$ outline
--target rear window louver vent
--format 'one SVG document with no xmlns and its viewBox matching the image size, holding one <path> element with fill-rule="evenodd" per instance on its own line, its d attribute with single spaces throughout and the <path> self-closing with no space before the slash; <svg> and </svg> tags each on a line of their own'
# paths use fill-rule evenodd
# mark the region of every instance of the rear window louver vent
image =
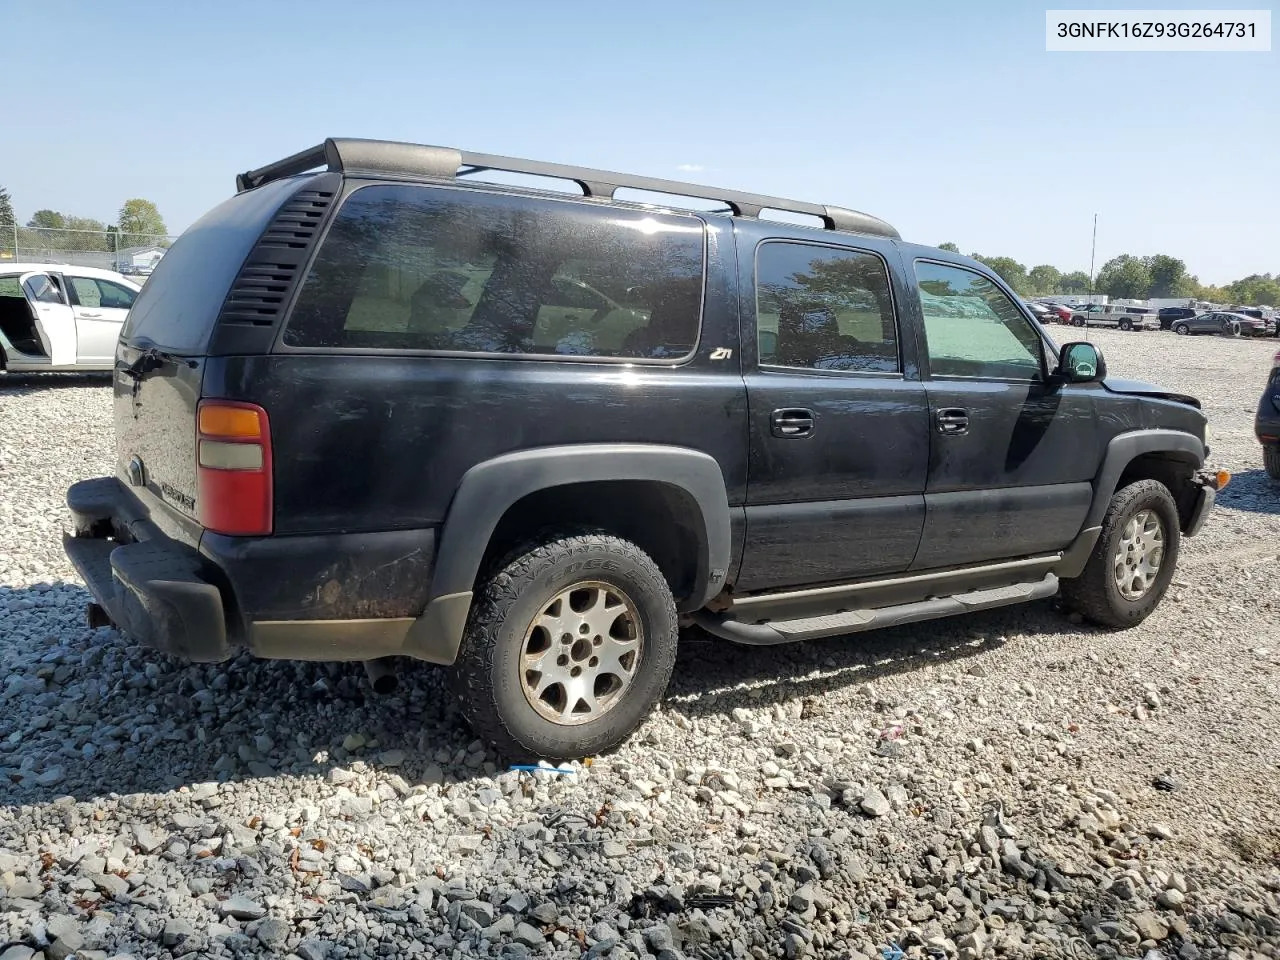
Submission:
<svg viewBox="0 0 1280 960">
<path fill-rule="evenodd" d="M 298 276 L 313 241 L 334 196 L 332 191 L 302 190 L 282 206 L 260 238 L 236 279 L 223 306 L 219 324 L 237 326 L 274 327 L 297 283 Z"/>
</svg>

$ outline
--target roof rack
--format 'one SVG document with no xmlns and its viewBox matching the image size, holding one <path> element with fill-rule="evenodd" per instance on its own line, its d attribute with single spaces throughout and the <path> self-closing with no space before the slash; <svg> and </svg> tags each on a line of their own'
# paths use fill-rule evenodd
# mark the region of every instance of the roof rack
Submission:
<svg viewBox="0 0 1280 960">
<path fill-rule="evenodd" d="M 505 171 L 574 181 L 588 198 L 612 199 L 619 188 L 625 188 L 719 201 L 735 216 L 758 218 L 763 208 L 819 217 L 826 229 L 859 233 L 900 239 L 899 233 L 892 225 L 871 215 L 849 209 L 658 178 L 631 175 L 575 166 L 462 151 L 452 148 L 363 139 L 328 139 L 318 145 L 236 177 L 238 193 L 323 166 L 332 172 L 393 174 L 454 180 L 489 171 Z"/>
</svg>

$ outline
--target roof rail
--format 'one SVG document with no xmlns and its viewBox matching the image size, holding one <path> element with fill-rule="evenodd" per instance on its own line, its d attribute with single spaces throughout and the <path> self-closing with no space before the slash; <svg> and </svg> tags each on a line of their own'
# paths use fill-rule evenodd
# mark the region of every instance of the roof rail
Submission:
<svg viewBox="0 0 1280 960">
<path fill-rule="evenodd" d="M 324 166 L 331 171 L 350 173 L 400 174 L 453 180 L 489 171 L 505 171 L 574 181 L 588 198 L 612 199 L 619 187 L 719 201 L 735 216 L 758 218 L 763 208 L 819 217 L 826 229 L 859 233 L 900 239 L 898 231 L 884 220 L 850 209 L 657 178 L 625 174 L 568 165 L 462 151 L 450 148 L 387 141 L 329 138 L 321 144 L 236 177 L 237 192 Z"/>
</svg>

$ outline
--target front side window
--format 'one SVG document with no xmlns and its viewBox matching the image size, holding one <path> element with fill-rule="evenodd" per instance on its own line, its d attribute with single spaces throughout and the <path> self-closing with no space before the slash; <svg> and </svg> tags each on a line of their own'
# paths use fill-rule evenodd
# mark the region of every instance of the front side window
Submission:
<svg viewBox="0 0 1280 960">
<path fill-rule="evenodd" d="M 338 212 L 304 284 L 283 338 L 287 345 L 302 347 L 372 348 L 633 359 L 678 359 L 690 355 L 698 339 L 704 267 L 703 223 L 695 218 L 545 199 L 399 184 L 367 186 L 353 193 Z"/>
<path fill-rule="evenodd" d="M 760 245 L 757 255 L 757 331 L 760 365 L 853 372 L 896 373 L 900 371 L 897 330 L 887 271 L 883 260 L 875 254 L 812 244 L 774 241 Z"/>
<path fill-rule="evenodd" d="M 1043 344 L 1038 333 L 1009 297 L 989 279 L 970 269 L 918 260 L 915 265 L 929 354 L 929 368 L 932 375 L 1021 380 L 1039 378 L 1042 372 Z"/>
</svg>

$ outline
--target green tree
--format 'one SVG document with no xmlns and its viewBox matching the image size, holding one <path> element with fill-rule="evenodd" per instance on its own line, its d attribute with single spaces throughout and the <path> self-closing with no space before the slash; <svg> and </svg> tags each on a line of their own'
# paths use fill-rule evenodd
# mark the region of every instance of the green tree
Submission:
<svg viewBox="0 0 1280 960">
<path fill-rule="evenodd" d="M 1087 294 L 1090 289 L 1090 278 L 1084 271 L 1077 270 L 1062 274 L 1059 285 L 1061 294 L 1080 295 Z"/>
<path fill-rule="evenodd" d="M 1056 267 L 1046 264 L 1034 266 L 1029 272 L 1028 276 L 1030 291 L 1036 295 L 1058 294 L 1062 279 L 1062 274 Z"/>
<path fill-rule="evenodd" d="M 1152 285 L 1152 276 L 1145 259 L 1126 254 L 1114 258 L 1103 265 L 1098 274 L 1095 286 L 1097 290 L 1112 298 L 1133 299 L 1147 298 Z"/>
<path fill-rule="evenodd" d="M 14 212 L 10 195 L 5 187 L 0 186 L 0 258 L 9 259 L 15 259 L 18 252 L 14 249 L 15 237 L 14 226 L 16 222 L 16 217 Z"/>
<path fill-rule="evenodd" d="M 1143 258 L 1151 277 L 1151 285 L 1147 296 L 1161 298 L 1190 297 L 1194 293 L 1193 280 L 1188 274 L 1185 263 L 1181 260 L 1164 254 Z"/>
<path fill-rule="evenodd" d="M 1233 302 L 1242 304 L 1274 306 L 1280 304 L 1280 278 L 1267 273 L 1252 275 L 1227 285 L 1225 292 Z"/>
<path fill-rule="evenodd" d="M 1026 295 L 1029 291 L 1030 284 L 1025 266 L 1011 258 L 1002 256 L 986 257 L 974 254 L 974 258 L 987 266 L 996 273 L 1019 295 Z"/>
<path fill-rule="evenodd" d="M 951 242 L 946 242 L 939 244 L 938 249 L 958 254 L 960 252 L 958 246 Z"/>
<path fill-rule="evenodd" d="M 68 215 L 65 219 L 65 228 L 67 232 L 65 249 L 83 251 L 109 251 L 111 248 L 106 225 L 99 220 Z"/>
<path fill-rule="evenodd" d="M 42 209 L 35 212 L 26 225 L 31 228 L 56 230 L 65 228 L 65 219 L 64 215 L 56 211 L 48 209 Z"/>
<path fill-rule="evenodd" d="M 117 224 L 120 235 L 120 242 L 124 248 L 135 246 L 152 245 L 158 244 L 167 232 L 164 221 L 154 202 L 139 198 L 134 198 L 125 201 L 120 210 Z"/>
</svg>

